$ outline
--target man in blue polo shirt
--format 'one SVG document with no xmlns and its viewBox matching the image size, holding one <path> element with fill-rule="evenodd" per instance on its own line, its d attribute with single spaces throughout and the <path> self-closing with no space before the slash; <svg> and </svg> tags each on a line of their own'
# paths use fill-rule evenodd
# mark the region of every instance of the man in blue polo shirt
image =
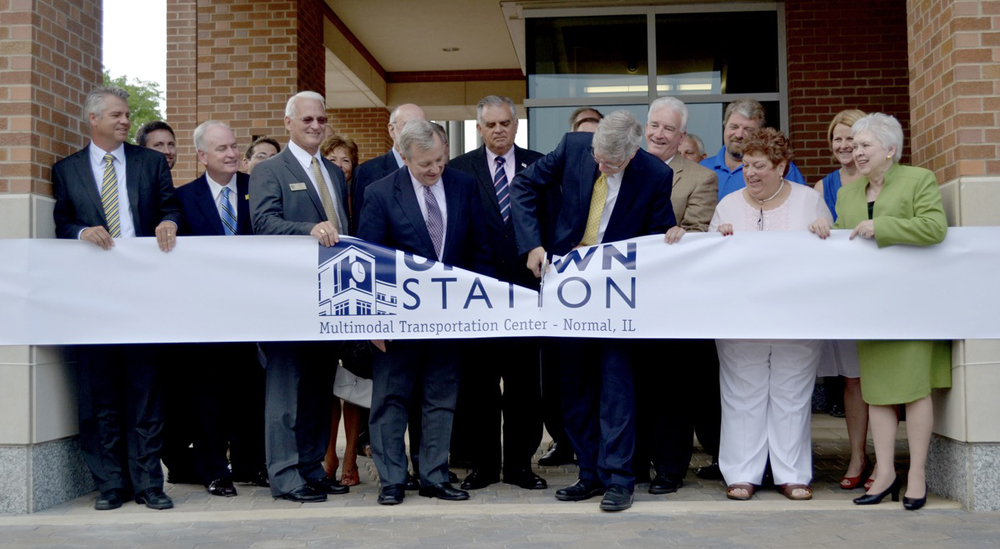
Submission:
<svg viewBox="0 0 1000 549">
<path fill-rule="evenodd" d="M 765 124 L 765 112 L 763 107 L 758 101 L 748 98 L 740 98 L 727 105 L 724 118 L 724 145 L 716 156 L 704 159 L 700 164 L 715 171 L 718 176 L 718 197 L 720 201 L 727 195 L 745 187 L 742 164 L 742 146 L 744 141 L 751 133 Z M 805 185 L 805 178 L 795 165 L 791 163 L 785 179 Z"/>
</svg>

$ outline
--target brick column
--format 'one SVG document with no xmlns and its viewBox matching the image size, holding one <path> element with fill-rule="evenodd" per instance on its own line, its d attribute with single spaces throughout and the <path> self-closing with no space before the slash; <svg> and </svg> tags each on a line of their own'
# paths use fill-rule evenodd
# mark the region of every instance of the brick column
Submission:
<svg viewBox="0 0 1000 549">
<path fill-rule="evenodd" d="M 907 17 L 912 124 L 911 129 L 912 164 L 933 170 L 938 178 L 950 226 L 1000 225 L 1000 63 L 1000 2 L 953 0 L 907 0 Z M 1000 510 L 1000 481 L 994 465 L 1000 460 L 1000 426 L 996 421 L 996 392 L 1000 385 L 1000 345 L 993 341 L 967 340 L 956 342 L 953 357 L 953 388 L 936 395 L 935 437 L 932 442 L 928 476 L 933 491 L 959 501 L 974 510 Z"/>
<path fill-rule="evenodd" d="M 387 129 L 390 111 L 384 108 L 359 108 L 357 109 L 328 109 L 327 114 L 330 124 L 338 134 L 353 139 L 357 144 L 359 151 L 359 161 L 363 162 L 385 153 L 393 145 Z"/>
<path fill-rule="evenodd" d="M 102 0 L 0 0 L 0 238 L 54 238 L 53 204 L 50 172 L 53 162 L 83 147 L 88 141 L 81 115 L 86 94 L 101 82 Z M 77 432 L 76 396 L 72 368 L 64 364 L 58 349 L 42 347 L 0 347 L 0 419 L 0 484 L 0 514 L 35 512 L 93 490 L 92 480 L 81 458 L 75 436 Z"/>
</svg>

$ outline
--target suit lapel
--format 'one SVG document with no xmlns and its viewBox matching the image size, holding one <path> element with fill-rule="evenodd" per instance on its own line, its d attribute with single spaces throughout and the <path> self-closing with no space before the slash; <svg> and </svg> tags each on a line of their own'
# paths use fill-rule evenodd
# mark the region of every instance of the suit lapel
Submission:
<svg viewBox="0 0 1000 549">
<path fill-rule="evenodd" d="M 330 175 L 336 197 L 337 204 L 341 206 L 337 211 L 338 219 L 338 224 L 340 228 L 348 227 L 346 200 L 346 195 L 344 187 L 340 184 L 340 180 L 334 176 L 335 172 L 333 163 L 324 158 L 323 162 L 328 174 Z"/>
<path fill-rule="evenodd" d="M 490 167 L 487 162 L 488 157 L 486 153 L 485 145 L 476 150 L 473 166 L 476 173 L 477 180 L 480 183 L 481 191 L 486 196 L 492 196 L 490 202 L 494 207 L 496 214 L 500 215 L 499 205 L 496 194 L 496 190 L 493 184 L 492 176 L 490 172 Z"/>
<path fill-rule="evenodd" d="M 94 207 L 97 211 L 105 226 L 107 225 L 100 194 L 94 176 L 90 162 L 90 145 L 82 150 L 77 162 L 75 162 L 78 180 L 83 184 L 85 194 L 90 197 Z"/>
<path fill-rule="evenodd" d="M 195 186 L 193 190 L 196 196 L 196 201 L 200 212 L 212 227 L 213 230 L 216 235 L 224 235 L 225 233 L 219 213 L 208 184 L 206 175 L 202 174 L 200 177 L 190 184 Z"/>
<path fill-rule="evenodd" d="M 677 157 L 673 163 L 668 166 L 673 170 L 672 188 L 677 186 L 682 177 L 681 175 L 684 169 L 683 157 Z"/>
<path fill-rule="evenodd" d="M 141 157 L 132 150 L 130 145 L 126 144 L 124 149 L 126 160 L 126 188 L 129 200 L 130 211 L 136 236 L 153 236 L 143 234 L 141 229 L 142 223 L 139 206 L 141 173 L 142 175 L 144 168 L 141 161 Z"/>
<path fill-rule="evenodd" d="M 613 234 L 615 229 L 630 209 L 632 203 L 636 197 L 643 182 L 642 170 L 635 164 L 640 151 L 630 162 L 624 171 L 615 204 L 605 231 L 605 238 L 609 234 Z"/>
<path fill-rule="evenodd" d="M 444 185 L 445 195 L 445 200 L 448 214 L 447 215 L 445 246 L 442 252 L 442 260 L 446 257 L 457 241 L 459 237 L 458 232 L 458 220 L 461 213 L 461 204 L 459 198 L 459 189 L 450 183 L 451 178 L 447 168 L 442 175 L 441 185 Z"/>
<path fill-rule="evenodd" d="M 321 201 L 315 187 L 297 159 L 288 147 L 282 152 L 286 168 L 292 175 L 292 178 L 283 184 L 287 184 L 298 182 L 306 183 L 306 192 L 320 216 L 325 219 L 326 215 Z"/>
<path fill-rule="evenodd" d="M 237 172 L 237 232 L 241 235 L 249 235 L 253 234 L 250 214 L 249 201 L 249 192 L 248 188 L 249 176 L 241 172 Z"/>
<path fill-rule="evenodd" d="M 402 210 L 424 246 L 424 249 L 430 251 L 426 259 L 437 259 L 434 255 L 434 247 L 412 185 L 408 168 L 399 168 L 394 181 L 394 193 L 398 204 Z"/>
</svg>

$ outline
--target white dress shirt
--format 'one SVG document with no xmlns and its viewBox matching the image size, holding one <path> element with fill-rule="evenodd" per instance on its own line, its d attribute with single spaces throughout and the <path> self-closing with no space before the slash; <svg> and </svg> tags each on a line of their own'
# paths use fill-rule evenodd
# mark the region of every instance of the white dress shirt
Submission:
<svg viewBox="0 0 1000 549">
<path fill-rule="evenodd" d="M 221 184 L 217 182 L 206 172 L 205 174 L 212 197 L 217 209 L 220 214 L 220 220 L 222 219 L 221 214 L 221 202 L 223 199 L 223 189 L 228 187 L 230 190 L 228 201 L 234 218 L 238 223 L 237 198 L 237 188 L 236 181 L 237 175 L 234 173 L 226 184 Z"/>
<path fill-rule="evenodd" d="M 121 237 L 136 237 L 127 189 L 126 172 L 126 164 L 123 144 L 113 151 L 104 151 L 91 141 L 89 148 L 89 154 L 90 162 L 99 197 L 101 196 L 105 167 L 104 155 L 110 153 L 114 158 L 112 164 L 116 173 L 118 200 L 119 222 Z"/>
<path fill-rule="evenodd" d="M 512 145 L 509 150 L 503 155 L 504 161 L 504 170 L 509 184 L 512 181 L 515 174 L 515 161 L 514 148 Z M 501 155 L 494 154 L 487 146 L 486 153 L 489 170 L 494 182 L 495 181 L 496 175 L 496 158 Z"/>
<path fill-rule="evenodd" d="M 606 176 L 608 189 L 604 209 L 602 213 L 595 244 L 603 243 L 604 234 L 606 230 L 615 205 L 622 181 L 624 170 L 615 174 Z"/>
</svg>

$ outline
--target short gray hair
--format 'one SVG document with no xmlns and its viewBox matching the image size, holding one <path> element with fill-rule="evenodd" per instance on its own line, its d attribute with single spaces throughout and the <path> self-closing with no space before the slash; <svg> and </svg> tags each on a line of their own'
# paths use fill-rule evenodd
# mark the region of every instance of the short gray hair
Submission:
<svg viewBox="0 0 1000 549">
<path fill-rule="evenodd" d="M 758 121 L 759 125 L 763 127 L 765 124 L 765 111 L 763 105 L 757 100 L 750 98 L 741 98 L 735 100 L 728 105 L 725 111 L 723 125 L 725 126 L 733 113 L 738 113 L 749 119 Z"/>
<path fill-rule="evenodd" d="M 435 146 L 435 136 L 443 144 L 447 142 L 446 138 L 443 135 L 443 128 L 431 122 L 423 120 L 411 120 L 404 127 L 398 136 L 401 155 L 405 158 L 409 158 L 415 147 L 425 152 Z"/>
<path fill-rule="evenodd" d="M 477 105 L 477 123 L 481 126 L 483 122 L 482 115 L 484 108 L 488 106 L 491 107 L 501 108 L 505 107 L 509 108 L 512 120 L 517 120 L 516 107 L 514 103 L 510 98 L 505 96 L 490 95 L 481 99 Z"/>
<path fill-rule="evenodd" d="M 698 135 L 689 133 L 685 137 L 685 139 L 690 139 L 694 143 L 698 150 L 698 154 L 705 155 L 705 146 L 703 141 Z"/>
<path fill-rule="evenodd" d="M 95 114 L 98 118 L 102 117 L 106 108 L 105 96 L 116 96 L 127 104 L 129 97 L 128 92 L 121 88 L 112 86 L 106 87 L 99 87 L 93 90 L 87 97 L 84 104 L 83 115 L 83 121 L 88 122 L 91 114 Z"/>
<path fill-rule="evenodd" d="M 643 126 L 631 112 L 624 110 L 619 110 L 611 113 L 601 120 L 593 137 L 592 143 L 594 151 L 612 161 L 625 160 L 631 157 L 638 149 L 643 137 Z"/>
<path fill-rule="evenodd" d="M 686 132 L 688 117 L 688 109 L 682 101 L 674 97 L 668 96 L 664 96 L 656 99 L 650 104 L 647 120 L 652 117 L 655 112 L 667 108 L 671 109 L 680 115 L 681 121 L 679 131 Z"/>
<path fill-rule="evenodd" d="M 231 131 L 232 131 L 229 125 L 223 122 L 215 120 L 211 120 L 203 123 L 196 127 L 193 133 L 193 139 L 196 151 L 205 151 L 205 134 L 210 127 L 219 126 Z"/>
<path fill-rule="evenodd" d="M 319 93 L 311 91 L 304 91 L 296 94 L 291 97 L 286 104 L 285 115 L 287 117 L 294 118 L 296 114 L 296 102 L 300 99 L 309 99 L 319 101 L 323 107 L 325 112 L 325 98 Z"/>
<path fill-rule="evenodd" d="M 856 121 L 851 128 L 853 137 L 861 132 L 866 131 L 872 134 L 884 148 L 889 149 L 895 146 L 895 151 L 892 157 L 893 161 L 898 163 L 901 159 L 903 146 L 903 131 L 900 123 L 895 117 L 881 113 L 873 113 L 865 116 Z"/>
</svg>

